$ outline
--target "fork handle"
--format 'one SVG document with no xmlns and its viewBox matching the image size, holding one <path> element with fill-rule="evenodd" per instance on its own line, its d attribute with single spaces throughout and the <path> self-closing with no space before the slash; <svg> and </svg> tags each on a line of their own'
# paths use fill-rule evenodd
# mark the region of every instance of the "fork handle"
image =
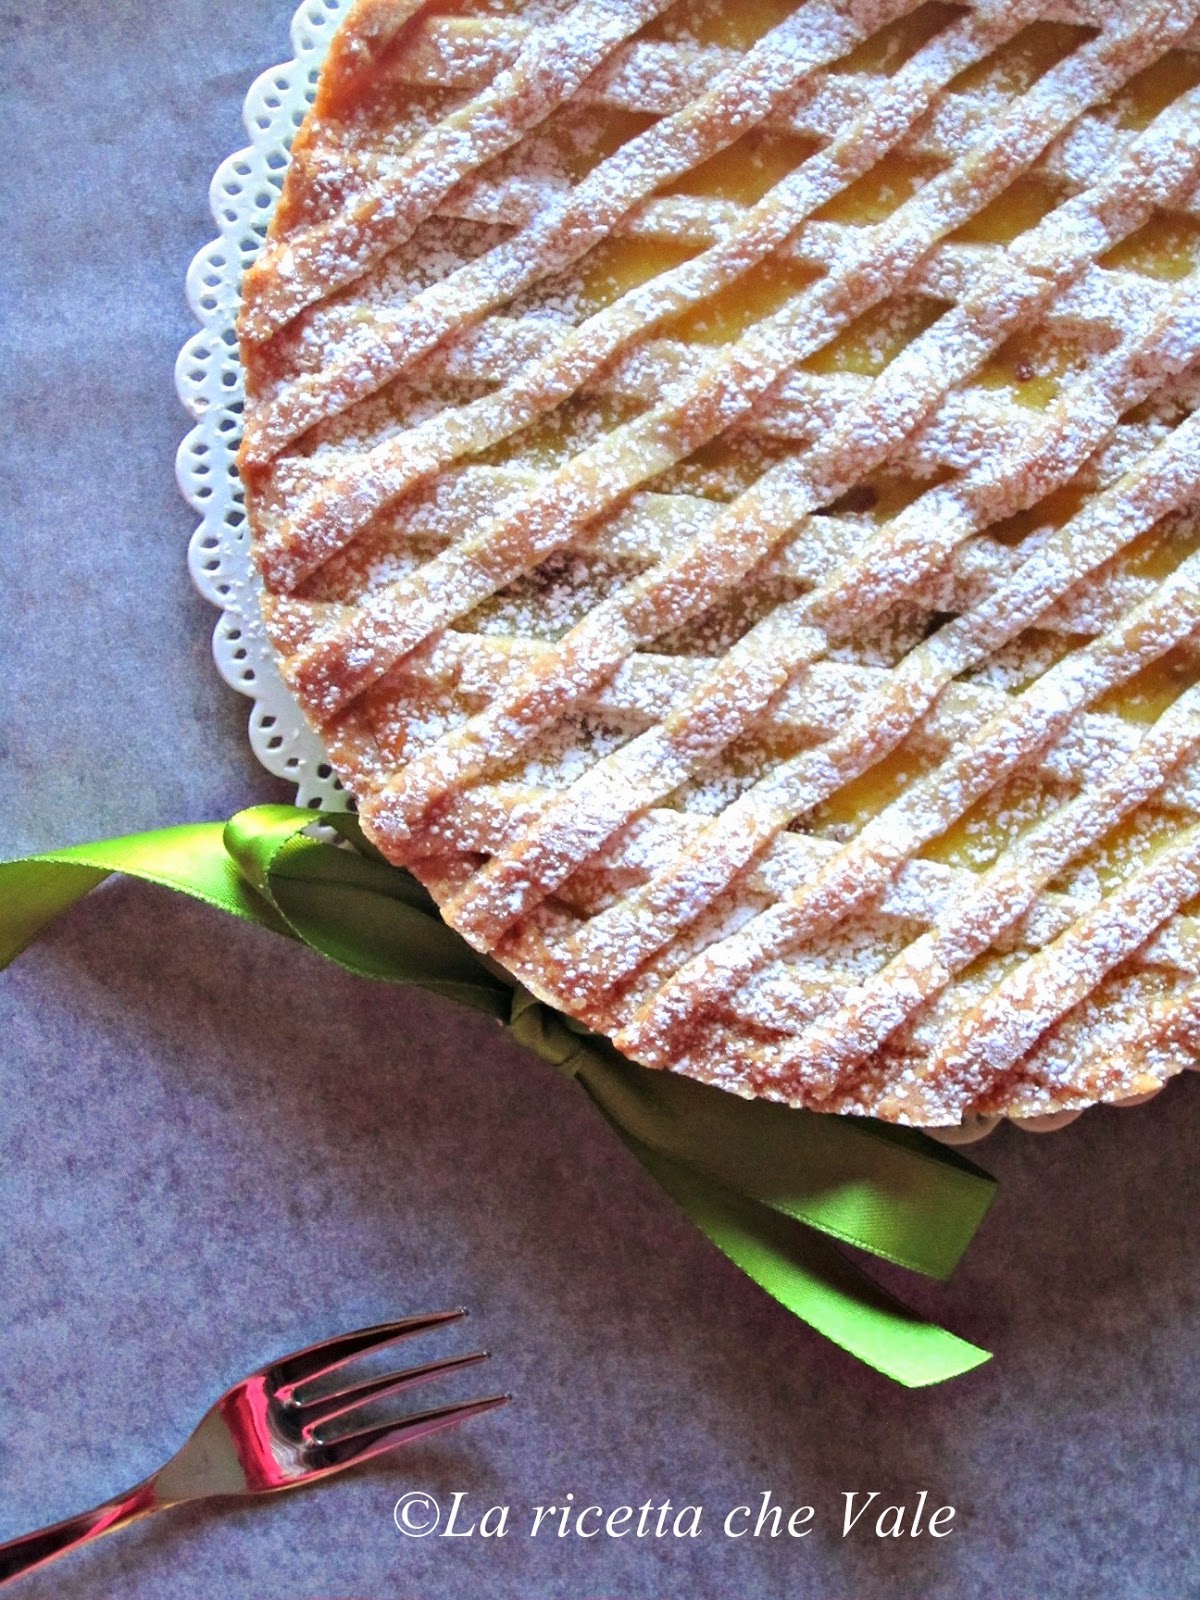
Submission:
<svg viewBox="0 0 1200 1600">
<path fill-rule="evenodd" d="M 151 1479 L 89 1511 L 0 1545 L 0 1586 L 46 1564 L 72 1549 L 92 1541 L 157 1509 L 163 1504 Z"/>
</svg>

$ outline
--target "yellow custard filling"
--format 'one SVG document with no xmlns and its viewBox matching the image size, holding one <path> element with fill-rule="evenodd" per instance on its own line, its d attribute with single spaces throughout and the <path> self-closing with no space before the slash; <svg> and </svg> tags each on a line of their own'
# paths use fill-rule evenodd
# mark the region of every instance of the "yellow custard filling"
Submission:
<svg viewBox="0 0 1200 1600">
<path fill-rule="evenodd" d="M 1178 12 L 1101 5 L 1022 11 L 928 3 L 864 36 L 879 8 L 760 0 L 679 0 L 651 21 L 642 0 L 466 0 L 437 9 L 361 0 L 300 146 L 278 228 L 246 279 L 246 473 L 252 530 L 279 659 L 384 854 L 423 873 L 452 926 L 635 1058 L 821 1109 L 952 1123 L 966 1110 L 1044 1110 L 1120 1093 L 1088 1056 L 1088 1027 L 1159 991 L 1142 973 L 1126 882 L 1200 905 L 1200 819 L 1187 714 L 1161 719 L 1200 679 L 1195 584 L 1161 585 L 1200 551 L 1191 411 L 1197 377 L 1189 294 L 1200 255 L 1185 119 L 1161 114 L 1200 80 Z M 1047 821 L 1045 863 L 1012 902 L 1032 914 L 980 962 L 978 878 Z M 1120 953 L 1084 990 L 1071 987 L 1096 947 Z M 1013 1012 L 1035 1014 L 1048 1043 L 1012 1031 Z M 923 935 L 920 973 L 891 959 Z M 1028 938 L 1057 942 L 1025 972 Z M 1159 942 L 1160 966 L 1191 946 Z"/>
</svg>

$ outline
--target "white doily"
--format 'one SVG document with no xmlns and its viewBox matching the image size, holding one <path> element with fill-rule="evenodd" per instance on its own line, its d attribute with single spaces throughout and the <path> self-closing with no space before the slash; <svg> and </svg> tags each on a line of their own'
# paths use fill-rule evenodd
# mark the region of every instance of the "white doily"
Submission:
<svg viewBox="0 0 1200 1600">
<path fill-rule="evenodd" d="M 210 206 L 220 235 L 196 255 L 187 277 L 187 298 L 200 328 L 179 353 L 175 381 L 181 401 L 196 422 L 176 456 L 180 491 L 202 519 L 189 544 L 189 568 L 199 592 L 221 611 L 212 642 L 215 661 L 224 680 L 254 702 L 249 721 L 249 740 L 258 759 L 272 774 L 296 785 L 298 805 L 345 810 L 348 801 L 317 738 L 281 678 L 259 616 L 258 579 L 251 560 L 242 491 L 234 459 L 241 436 L 243 387 L 235 325 L 243 274 L 262 245 L 288 162 L 291 143 L 312 99 L 322 60 L 348 0 L 303 0 L 290 26 L 294 60 L 261 74 L 248 93 L 243 116 L 251 144 L 222 163 L 210 187 Z"/>
<path fill-rule="evenodd" d="M 175 368 L 180 400 L 197 423 L 180 446 L 176 472 L 181 492 L 202 519 L 189 546 L 189 570 L 198 589 L 220 612 L 213 639 L 214 660 L 225 682 L 253 700 L 248 736 L 257 758 L 270 773 L 297 786 L 297 805 L 344 811 L 349 801 L 319 741 L 280 676 L 259 615 L 259 581 L 251 560 L 242 489 L 234 460 L 241 436 L 243 389 L 236 326 L 242 276 L 262 244 L 283 183 L 293 139 L 314 96 L 321 64 L 348 0 L 303 0 L 290 25 L 294 60 L 261 74 L 248 93 L 243 114 L 250 145 L 221 164 L 210 187 L 210 207 L 220 235 L 196 255 L 187 277 L 187 298 L 201 329 L 184 345 Z M 986 1136 L 1001 1118 L 968 1118 L 960 1128 L 926 1130 L 946 1143 L 965 1144 Z M 1069 1112 L 1011 1121 L 1029 1131 L 1050 1132 L 1074 1120 L 1081 1113 Z"/>
</svg>

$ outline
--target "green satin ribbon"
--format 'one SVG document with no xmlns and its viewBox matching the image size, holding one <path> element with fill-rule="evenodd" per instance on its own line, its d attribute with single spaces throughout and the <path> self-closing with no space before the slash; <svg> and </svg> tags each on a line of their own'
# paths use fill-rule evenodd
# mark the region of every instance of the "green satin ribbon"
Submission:
<svg viewBox="0 0 1200 1600">
<path fill-rule="evenodd" d="M 345 841 L 337 845 L 310 836 L 313 813 L 289 806 L 260 806 L 237 814 L 229 823 L 182 826 L 0 864 L 0 966 L 6 965 L 58 915 L 113 873 L 126 874 L 191 895 L 232 915 L 298 939 L 355 974 L 427 989 L 497 1017 L 524 1044 L 579 1083 L 629 1148 L 718 1248 L 789 1310 L 859 1359 L 909 1387 L 930 1384 L 964 1373 L 988 1359 L 988 1353 L 915 1314 L 876 1285 L 838 1247 L 846 1244 L 935 1279 L 948 1276 L 980 1224 L 994 1194 L 994 1180 L 959 1155 L 924 1136 L 875 1122 L 798 1111 L 763 1101 L 748 1101 L 676 1075 L 640 1068 L 607 1043 L 538 1001 L 449 930 L 421 885 L 373 851 L 351 816 L 322 817 Z"/>
</svg>

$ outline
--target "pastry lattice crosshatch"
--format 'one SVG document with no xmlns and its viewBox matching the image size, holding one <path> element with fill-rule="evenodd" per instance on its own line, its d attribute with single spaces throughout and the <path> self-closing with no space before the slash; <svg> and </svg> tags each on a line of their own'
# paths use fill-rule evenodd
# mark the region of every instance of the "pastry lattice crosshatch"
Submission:
<svg viewBox="0 0 1200 1600">
<path fill-rule="evenodd" d="M 996 1113 L 1037 1116 L 1147 1093 L 1194 1055 L 1200 1015 L 1200 827 L 1196 362 L 1200 352 L 1200 62 L 1193 5 L 807 3 L 627 0 L 428 6 L 361 0 L 335 44 L 264 249 L 249 239 L 242 347 L 251 391 L 242 454 L 268 630 L 283 672 L 382 850 L 423 877 L 451 923 L 546 998 L 642 1059 L 745 1093 L 929 1125 Z M 242 174 L 274 206 L 275 167 Z"/>
</svg>

